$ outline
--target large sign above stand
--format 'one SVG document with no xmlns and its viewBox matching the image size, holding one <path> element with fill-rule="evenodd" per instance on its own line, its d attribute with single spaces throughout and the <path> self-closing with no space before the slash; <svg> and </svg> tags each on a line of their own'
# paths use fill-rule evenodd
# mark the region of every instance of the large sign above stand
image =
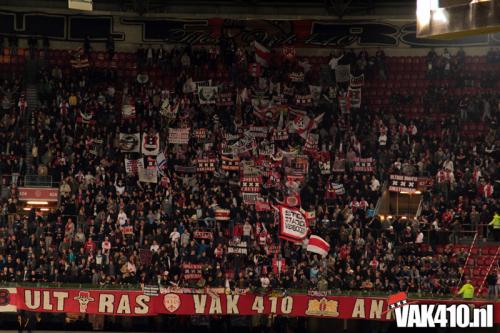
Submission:
<svg viewBox="0 0 500 333">
<path fill-rule="evenodd" d="M 381 18 L 375 21 L 358 20 L 328 21 L 302 20 L 288 21 L 214 19 L 175 20 L 156 17 L 130 17 L 108 15 L 74 14 L 70 12 L 66 14 L 35 12 L 15 12 L 3 10 L 0 13 L 0 35 L 15 35 L 19 37 L 38 36 L 46 36 L 52 40 L 81 42 L 87 35 L 91 35 L 91 41 L 105 41 L 110 34 L 116 41 L 123 41 L 132 46 L 142 42 L 157 43 L 203 45 L 219 45 L 221 32 L 232 37 L 238 45 L 247 44 L 256 39 L 267 47 L 276 48 L 293 46 L 298 47 L 406 47 L 487 46 L 500 44 L 500 34 L 485 34 L 450 40 L 435 40 L 416 37 L 416 23 L 410 20 L 396 23 Z M 79 4 L 88 4 L 90 0 L 71 0 Z M 67 48 L 74 48 L 74 44 L 68 44 Z"/>
</svg>

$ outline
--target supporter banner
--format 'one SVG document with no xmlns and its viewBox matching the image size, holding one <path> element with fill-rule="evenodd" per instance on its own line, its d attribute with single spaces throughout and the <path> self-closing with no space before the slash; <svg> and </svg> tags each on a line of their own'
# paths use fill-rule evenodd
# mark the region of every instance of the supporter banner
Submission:
<svg viewBox="0 0 500 333">
<path fill-rule="evenodd" d="M 348 82 L 350 79 L 350 65 L 337 65 L 335 68 L 335 78 L 337 83 L 339 83 Z"/>
<path fill-rule="evenodd" d="M 137 175 L 139 173 L 139 169 L 144 169 L 144 163 L 143 158 L 135 159 L 129 159 L 125 158 L 124 160 L 125 164 L 125 170 L 128 175 L 133 174 Z"/>
<path fill-rule="evenodd" d="M 360 108 L 361 104 L 361 88 L 353 88 L 349 87 L 348 90 L 348 94 L 350 105 L 351 107 L 356 108 Z"/>
<path fill-rule="evenodd" d="M 306 141 L 304 145 L 304 151 L 309 152 L 317 152 L 318 150 L 319 134 L 311 133 L 310 132 L 307 136 Z"/>
<path fill-rule="evenodd" d="M 153 183 L 157 183 L 158 177 L 158 171 L 156 163 L 156 158 L 151 156 L 147 156 L 149 157 L 146 157 L 146 162 L 144 166 L 144 167 L 139 166 L 138 170 L 139 180 L 140 182 Z"/>
<path fill-rule="evenodd" d="M 322 90 L 322 87 L 320 86 L 309 85 L 309 89 L 311 94 L 314 101 L 318 101 L 320 99 Z"/>
<path fill-rule="evenodd" d="M 168 142 L 172 144 L 188 144 L 189 140 L 190 128 L 169 128 L 169 133 Z"/>
<path fill-rule="evenodd" d="M 340 110 L 342 114 L 349 114 L 350 112 L 351 106 L 350 97 L 349 93 L 345 93 L 338 96 L 339 106 Z"/>
<path fill-rule="evenodd" d="M 320 161 L 318 162 L 319 164 L 320 171 L 322 175 L 329 175 L 331 172 L 331 164 L 330 160 L 326 160 L 328 161 Z"/>
<path fill-rule="evenodd" d="M 243 204 L 248 205 L 255 205 L 259 197 L 259 194 L 257 193 L 242 192 L 241 195 L 243 200 Z"/>
<path fill-rule="evenodd" d="M 5 312 L 24 310 L 39 312 L 90 314 L 136 316 L 154 316 L 160 314 L 191 315 L 287 315 L 295 317 L 315 317 L 349 319 L 361 319 L 386 321 L 394 319 L 391 311 L 385 312 L 388 308 L 387 297 L 329 296 L 320 293 L 274 296 L 269 294 L 265 295 L 248 293 L 244 292 L 240 294 L 226 294 L 214 289 L 209 294 L 202 290 L 193 290 L 189 292 L 177 292 L 171 289 L 160 289 L 160 295 L 156 296 L 145 295 L 143 290 L 133 291 L 98 290 L 31 288 L 20 288 L 0 289 L 0 311 Z M 408 301 L 423 304 L 461 304 L 465 303 L 475 307 L 480 307 L 487 304 L 494 304 L 494 323 L 500 323 L 500 302 L 429 299 L 408 299 Z M 197 274 L 201 269 L 201 265 L 191 265 L 186 267 L 190 274 Z M 218 297 L 210 296 L 215 292 Z"/>
<path fill-rule="evenodd" d="M 231 106 L 235 103 L 233 103 L 232 93 L 230 92 L 226 92 L 222 93 L 219 93 L 217 97 L 217 105 L 220 106 Z"/>
<path fill-rule="evenodd" d="M 244 133 L 247 135 L 251 137 L 258 138 L 266 138 L 269 130 L 270 129 L 266 126 L 250 126 L 246 132 Z"/>
<path fill-rule="evenodd" d="M 259 193 L 261 189 L 262 181 L 262 177 L 260 176 L 250 177 L 244 176 L 242 177 L 241 178 L 241 192 Z"/>
<path fill-rule="evenodd" d="M 304 73 L 302 72 L 293 72 L 289 74 L 289 79 L 293 82 L 297 83 L 298 82 L 303 82 L 304 80 Z M 284 94 L 293 95 L 293 91 L 287 93 L 286 89 Z"/>
<path fill-rule="evenodd" d="M 121 112 L 122 110 L 122 115 L 123 119 L 134 119 L 136 116 L 136 109 L 134 105 L 127 104 L 123 104 L 122 107 Z"/>
<path fill-rule="evenodd" d="M 222 164 L 221 169 L 227 171 L 239 171 L 240 167 L 240 159 L 239 157 L 229 158 L 231 157 L 222 156 L 221 158 Z"/>
<path fill-rule="evenodd" d="M 230 220 L 230 210 L 228 209 L 216 209 L 215 212 L 215 219 L 221 221 L 226 221 Z"/>
<path fill-rule="evenodd" d="M 215 104 L 217 95 L 218 87 L 204 86 L 200 86 L 202 87 L 198 87 L 197 93 L 198 92 L 199 103 L 203 105 L 210 104 Z"/>
<path fill-rule="evenodd" d="M 248 250 L 247 249 L 247 243 L 246 241 L 234 240 L 230 240 L 228 244 L 228 253 L 231 254 L 244 254 L 246 255 Z"/>
<path fill-rule="evenodd" d="M 142 143 L 142 153 L 145 155 L 153 155 L 155 156 L 159 154 L 160 146 L 160 137 L 159 133 L 153 134 L 149 134 L 145 133 L 143 134 Z"/>
<path fill-rule="evenodd" d="M 313 100 L 313 96 L 312 94 L 309 94 L 305 95 L 296 95 L 295 98 L 295 104 L 300 107 L 307 107 L 312 106 Z"/>
<path fill-rule="evenodd" d="M 333 194 L 338 195 L 344 195 L 345 193 L 345 189 L 343 184 L 337 183 L 330 183 L 327 188 L 327 191 Z"/>
<path fill-rule="evenodd" d="M 350 78 L 350 87 L 355 88 L 356 88 L 364 86 L 364 74 L 360 74 L 362 75 L 356 76 L 351 75 Z"/>
<path fill-rule="evenodd" d="M 275 141 L 284 141 L 288 140 L 289 136 L 288 131 L 285 129 L 280 129 L 282 130 L 276 129 L 273 132 L 272 140 Z"/>
<path fill-rule="evenodd" d="M 163 116 L 169 119 L 175 119 L 177 115 L 180 104 L 179 100 L 173 105 L 170 104 L 170 101 L 167 97 L 162 103 L 160 112 L 162 116 Z"/>
<path fill-rule="evenodd" d="M 201 159 L 201 158 L 196 160 L 197 168 L 197 172 L 201 173 L 205 173 L 214 172 L 215 170 L 215 164 L 217 160 L 214 158 L 207 158 Z"/>
<path fill-rule="evenodd" d="M 192 264 L 186 263 L 182 265 L 183 274 L 183 278 L 186 280 L 196 280 L 200 279 L 202 275 L 202 271 L 203 267 L 202 264 Z"/>
<path fill-rule="evenodd" d="M 353 170 L 355 172 L 374 172 L 375 170 L 375 160 L 372 158 L 360 158 L 358 157 L 353 160 L 354 163 Z"/>
<path fill-rule="evenodd" d="M 126 153 L 139 152 L 140 152 L 140 133 L 128 134 L 124 133 L 120 133 L 119 140 L 119 146 L 121 151 Z"/>
<path fill-rule="evenodd" d="M 345 172 L 345 159 L 342 159 L 336 158 L 333 164 L 332 171 L 334 172 L 341 173 Z"/>
<path fill-rule="evenodd" d="M 131 226 L 124 226 L 120 228 L 123 234 L 126 235 L 133 235 L 134 233 L 133 227 Z"/>
<path fill-rule="evenodd" d="M 208 130 L 205 128 L 198 128 L 193 130 L 193 134 L 192 134 L 195 139 L 199 140 L 203 140 L 207 138 L 207 136 Z"/>
<path fill-rule="evenodd" d="M 291 241 L 302 241 L 307 235 L 309 229 L 306 220 L 304 216 L 298 209 L 294 209 L 288 208 L 284 206 L 279 206 L 280 224 L 280 233 L 279 237 Z"/>
<path fill-rule="evenodd" d="M 417 191 L 418 177 L 399 175 L 390 175 L 389 187 L 389 191 L 396 192 L 405 192 L 412 193 L 416 191 Z"/>
<path fill-rule="evenodd" d="M 212 240 L 213 238 L 213 233 L 208 231 L 203 231 L 195 230 L 193 233 L 193 237 L 199 239 L 203 239 Z"/>
</svg>

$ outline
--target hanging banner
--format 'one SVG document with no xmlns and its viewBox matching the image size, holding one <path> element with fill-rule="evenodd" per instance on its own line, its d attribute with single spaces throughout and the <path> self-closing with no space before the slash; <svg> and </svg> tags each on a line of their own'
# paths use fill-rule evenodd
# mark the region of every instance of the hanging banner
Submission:
<svg viewBox="0 0 500 333">
<path fill-rule="evenodd" d="M 236 240 L 230 240 L 228 244 L 228 254 L 242 254 L 246 255 L 248 250 L 247 249 L 247 243 L 246 241 Z"/>
<path fill-rule="evenodd" d="M 200 86 L 197 91 L 198 93 L 199 103 L 202 105 L 211 104 L 215 104 L 216 102 L 217 93 L 218 89 L 217 87 L 205 86 Z"/>
<path fill-rule="evenodd" d="M 144 169 L 144 163 L 143 158 L 135 159 L 129 159 L 125 158 L 124 160 L 125 164 L 125 169 L 126 173 L 130 175 L 132 174 L 136 175 L 139 173 L 139 169 Z"/>
<path fill-rule="evenodd" d="M 286 315 L 294 317 L 315 317 L 349 319 L 360 319 L 384 321 L 394 320 L 392 311 L 388 311 L 388 297 L 336 296 L 328 296 L 324 294 L 301 294 L 281 295 L 257 294 L 249 293 L 244 290 L 239 294 L 226 294 L 216 289 L 209 290 L 183 289 L 176 290 L 160 288 L 160 295 L 156 296 L 145 295 L 144 290 L 131 291 L 121 290 L 93 290 L 71 289 L 31 288 L 0 288 L 0 312 L 11 312 L 22 310 L 38 312 L 135 316 L 154 316 L 160 314 L 191 315 L 241 315 L 245 316 L 256 315 Z M 477 308 L 490 304 L 494 305 L 494 323 L 500 323 L 500 302 L 429 299 L 411 299 L 407 302 L 419 304 L 468 304 Z M 198 274 L 201 265 L 189 264 L 185 268 L 192 274 Z"/>
<path fill-rule="evenodd" d="M 123 119 L 128 119 L 126 120 L 135 119 L 136 115 L 136 110 L 135 105 L 127 104 L 123 104 L 122 107 L 121 112 L 122 110 L 122 115 Z"/>
<path fill-rule="evenodd" d="M 303 214 L 297 209 L 288 208 L 284 206 L 279 206 L 280 224 L 280 233 L 279 237 L 293 242 L 300 241 L 306 238 L 308 231 L 308 227 L 307 222 Z"/>
<path fill-rule="evenodd" d="M 205 128 L 197 128 L 193 130 L 193 135 L 192 133 L 193 138 L 197 139 L 198 140 L 204 140 L 207 138 L 208 130 Z"/>
<path fill-rule="evenodd" d="M 158 169 L 156 163 L 156 158 L 151 156 L 149 156 L 145 158 L 146 161 L 143 168 L 139 166 L 138 170 L 139 180 L 140 182 L 153 183 L 157 183 L 158 177 Z"/>
<path fill-rule="evenodd" d="M 202 274 L 203 265 L 202 264 L 198 264 L 184 263 L 182 266 L 183 274 L 183 278 L 186 280 L 197 280 L 201 278 Z"/>
<path fill-rule="evenodd" d="M 200 173 L 207 173 L 214 172 L 215 170 L 215 164 L 217 160 L 214 158 L 200 158 L 195 161 L 195 162 L 197 166 L 197 172 Z"/>
<path fill-rule="evenodd" d="M 145 155 L 151 155 L 155 156 L 159 154 L 160 146 L 160 137 L 159 133 L 153 134 L 144 133 L 142 139 L 142 153 Z"/>
<path fill-rule="evenodd" d="M 140 133 L 129 134 L 125 133 L 120 133 L 119 140 L 119 147 L 122 152 L 129 153 L 136 152 L 140 152 Z"/>
<path fill-rule="evenodd" d="M 348 94 L 350 105 L 351 107 L 355 108 L 359 108 L 361 105 L 361 88 L 353 88 L 349 87 L 348 90 Z"/>
<path fill-rule="evenodd" d="M 171 144 L 188 144 L 189 140 L 190 128 L 169 128 L 169 133 L 168 142 Z"/>
<path fill-rule="evenodd" d="M 356 157 L 358 158 L 354 158 L 352 162 L 354 162 L 353 171 L 356 172 L 374 172 L 375 170 L 375 160 L 372 158 L 362 158 Z"/>
<path fill-rule="evenodd" d="M 193 233 L 193 237 L 198 239 L 202 239 L 211 240 L 213 239 L 213 233 L 208 231 L 204 231 L 196 230 Z"/>
<path fill-rule="evenodd" d="M 260 176 L 252 176 L 254 177 L 243 176 L 240 181 L 241 187 L 241 192 L 258 193 L 260 192 L 262 183 L 262 177 Z"/>
<path fill-rule="evenodd" d="M 293 72 L 289 74 L 289 77 L 290 81 L 296 83 L 305 81 L 304 80 L 304 73 L 302 72 Z M 291 91 L 286 91 L 285 89 L 285 94 L 289 93 Z"/>
<path fill-rule="evenodd" d="M 350 78 L 350 65 L 337 65 L 335 68 L 335 74 L 336 82 L 338 83 L 349 82 Z"/>
<path fill-rule="evenodd" d="M 221 158 L 222 164 L 221 169 L 227 171 L 239 171 L 240 167 L 240 158 L 238 157 L 231 158 L 231 157 L 222 156 Z"/>
<path fill-rule="evenodd" d="M 312 106 L 313 102 L 313 96 L 312 94 L 309 94 L 305 95 L 295 95 L 295 105 L 297 105 L 297 107 L 308 107 Z"/>
<path fill-rule="evenodd" d="M 364 86 L 364 74 L 360 74 L 362 75 L 356 76 L 350 75 L 350 87 L 354 88 L 358 88 Z"/>
<path fill-rule="evenodd" d="M 389 186 L 389 191 L 396 192 L 405 193 L 413 193 L 417 191 L 418 177 L 409 176 L 401 175 L 390 175 Z"/>
<path fill-rule="evenodd" d="M 231 106 L 235 103 L 233 103 L 232 93 L 230 92 L 226 92 L 222 93 L 219 93 L 217 97 L 217 105 L 220 106 Z"/>
</svg>

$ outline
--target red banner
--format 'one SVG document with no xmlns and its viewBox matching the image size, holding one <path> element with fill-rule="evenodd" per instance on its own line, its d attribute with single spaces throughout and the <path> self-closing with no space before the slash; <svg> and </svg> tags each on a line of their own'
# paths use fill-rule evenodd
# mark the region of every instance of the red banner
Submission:
<svg viewBox="0 0 500 333">
<path fill-rule="evenodd" d="M 147 296 L 141 291 L 76 290 L 64 289 L 24 288 L 17 288 L 17 295 L 4 296 L 15 288 L 0 289 L 0 294 L 4 300 L 9 300 L 9 309 L 0 307 L 0 311 L 13 311 L 17 308 L 37 312 L 59 312 L 116 315 L 137 316 L 150 316 L 160 314 L 193 315 L 244 315 L 273 314 L 305 317 L 304 316 L 347 319 L 387 320 L 392 320 L 391 311 L 385 313 L 387 309 L 387 298 L 379 298 L 348 296 L 278 295 L 261 295 L 246 293 L 241 294 L 205 293 L 178 293 L 165 290 L 158 296 Z M 465 303 L 460 300 L 408 300 L 424 304 L 450 304 Z M 500 302 L 495 302 L 494 323 L 500 323 Z M 486 301 L 472 301 L 466 303 L 477 307 L 488 304 Z"/>
</svg>

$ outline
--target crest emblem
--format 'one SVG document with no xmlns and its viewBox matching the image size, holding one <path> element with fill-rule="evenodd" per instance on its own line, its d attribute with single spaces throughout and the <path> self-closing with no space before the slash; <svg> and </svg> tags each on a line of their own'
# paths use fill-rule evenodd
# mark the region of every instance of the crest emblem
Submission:
<svg viewBox="0 0 500 333">
<path fill-rule="evenodd" d="M 327 298 L 323 298 L 319 300 L 313 299 L 308 301 L 308 307 L 305 314 L 317 316 L 334 317 L 339 317 L 338 306 L 338 301 L 331 300 L 325 299 Z"/>
<path fill-rule="evenodd" d="M 169 293 L 164 296 L 164 303 L 165 309 L 171 313 L 173 313 L 176 311 L 177 311 L 181 304 L 181 302 L 180 298 L 177 294 Z"/>
</svg>

